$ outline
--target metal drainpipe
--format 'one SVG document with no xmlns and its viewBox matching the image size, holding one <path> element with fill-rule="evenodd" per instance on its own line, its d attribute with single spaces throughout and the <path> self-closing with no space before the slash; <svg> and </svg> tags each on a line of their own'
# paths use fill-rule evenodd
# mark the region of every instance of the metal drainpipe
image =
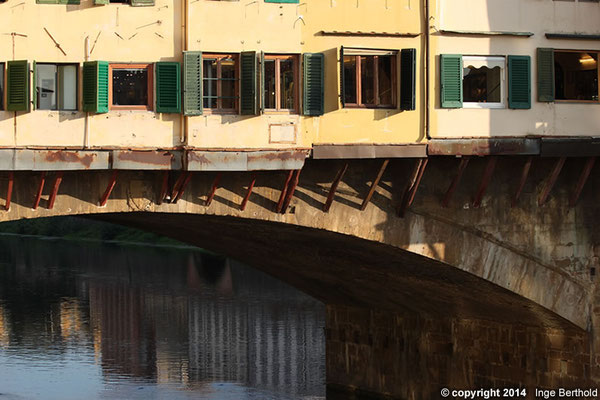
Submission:
<svg viewBox="0 0 600 400">
<path fill-rule="evenodd" d="M 182 50 L 182 62 L 183 60 L 183 52 L 188 51 L 188 0 L 182 0 L 182 44 L 181 42 Z M 182 113 L 180 117 L 181 132 L 180 137 L 180 141 L 184 146 L 187 145 L 188 129 L 188 117 L 185 116 L 183 112 L 183 103 L 182 106 Z"/>
<path fill-rule="evenodd" d="M 87 111 L 85 112 L 84 127 L 84 138 L 83 149 L 86 149 L 89 145 L 89 122 L 90 124 L 89 117 L 89 112 Z M 89 61 L 90 50 L 89 43 L 89 36 L 86 36 L 84 44 L 85 50 L 85 56 L 84 61 Z M 35 95 L 35 90 L 34 93 Z"/>
<path fill-rule="evenodd" d="M 430 0 L 425 0 L 425 58 L 426 56 L 425 65 L 425 99 L 426 103 L 425 112 L 425 132 L 427 140 L 431 139 L 430 132 Z"/>
</svg>

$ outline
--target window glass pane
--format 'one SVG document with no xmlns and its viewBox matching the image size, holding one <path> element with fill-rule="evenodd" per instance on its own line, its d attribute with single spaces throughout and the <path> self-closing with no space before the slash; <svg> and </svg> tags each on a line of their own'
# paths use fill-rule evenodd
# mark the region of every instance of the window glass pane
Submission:
<svg viewBox="0 0 600 400">
<path fill-rule="evenodd" d="M 463 68 L 463 102 L 490 103 L 501 103 L 501 85 L 502 71 L 501 67 L 497 66 L 490 68 L 483 66 L 477 68 L 471 65 Z"/>
<path fill-rule="evenodd" d="M 585 52 L 555 52 L 555 98 L 559 100 L 598 100 L 598 54 Z"/>
<path fill-rule="evenodd" d="M 280 72 L 281 94 L 280 103 L 282 109 L 294 109 L 294 81 L 293 64 L 293 60 L 280 60 Z"/>
<path fill-rule="evenodd" d="M 375 68 L 374 64 L 375 58 L 374 56 L 360 56 L 361 68 L 361 104 L 375 104 L 375 91 L 374 84 Z"/>
<path fill-rule="evenodd" d="M 59 109 L 64 110 L 77 110 L 77 87 L 76 83 L 77 69 L 76 65 L 62 65 L 58 67 L 60 91 L 59 92 Z"/>
<path fill-rule="evenodd" d="M 230 58 L 225 58 L 221 60 L 221 75 L 222 81 L 221 80 L 222 109 L 235 109 L 235 63 L 234 59 Z"/>
<path fill-rule="evenodd" d="M 57 89 L 56 84 L 56 77 L 57 69 L 56 65 L 36 64 L 36 70 L 37 107 L 41 110 L 57 110 L 56 93 Z"/>
<path fill-rule="evenodd" d="M 356 75 L 356 56 L 344 56 L 344 84 L 345 92 L 344 99 L 345 103 L 356 104 L 357 102 Z"/>
<path fill-rule="evenodd" d="M 394 89 L 392 84 L 393 68 L 393 56 L 379 56 L 377 64 L 378 64 L 378 80 L 379 100 L 379 104 L 384 105 L 393 105 L 393 91 Z"/>
<path fill-rule="evenodd" d="M 265 73 L 264 92 L 264 97 L 265 101 L 264 108 L 269 109 L 276 109 L 276 87 L 275 64 L 275 60 L 265 60 L 265 65 L 264 69 Z"/>
<path fill-rule="evenodd" d="M 203 74 L 204 78 L 203 83 L 203 88 L 204 108 L 217 108 L 217 59 L 212 58 L 208 58 L 203 60 Z"/>
<path fill-rule="evenodd" d="M 113 105 L 148 105 L 148 72 L 146 68 L 130 68 L 120 69 L 113 69 L 113 91 L 112 95 L 113 99 Z"/>
<path fill-rule="evenodd" d="M 0 110 L 3 110 L 4 108 L 3 100 L 4 98 L 4 63 L 0 63 Z"/>
</svg>

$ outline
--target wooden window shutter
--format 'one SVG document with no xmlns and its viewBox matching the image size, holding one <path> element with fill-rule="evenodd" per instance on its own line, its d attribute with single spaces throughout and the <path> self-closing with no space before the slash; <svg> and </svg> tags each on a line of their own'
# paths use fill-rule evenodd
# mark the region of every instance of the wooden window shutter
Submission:
<svg viewBox="0 0 600 400">
<path fill-rule="evenodd" d="M 98 113 L 107 113 L 109 109 L 108 89 L 109 83 L 108 62 L 102 61 L 89 61 L 83 63 L 83 78 L 82 82 L 83 86 L 83 111 Z"/>
<path fill-rule="evenodd" d="M 6 110 L 11 111 L 29 111 L 29 64 L 27 60 L 21 60 L 19 61 L 7 61 L 7 80 L 6 84 L 7 92 L 7 99 Z"/>
<path fill-rule="evenodd" d="M 203 84 L 202 57 L 202 52 L 196 51 L 189 51 L 184 52 L 183 93 L 183 113 L 187 116 L 193 116 L 202 115 L 203 111 L 203 92 L 202 94 Z"/>
<path fill-rule="evenodd" d="M 461 108 L 463 91 L 462 84 L 462 55 L 442 54 L 440 58 L 441 86 L 441 108 Z"/>
<path fill-rule="evenodd" d="M 94 4 L 97 5 L 105 5 L 110 4 L 109 0 L 94 0 Z"/>
<path fill-rule="evenodd" d="M 416 106 L 415 102 L 416 92 L 416 49 L 402 49 L 401 52 L 400 87 L 400 106 L 401 110 L 415 110 Z"/>
<path fill-rule="evenodd" d="M 303 81 L 304 85 L 303 90 L 303 114 L 309 116 L 314 116 L 323 115 L 324 111 L 324 54 L 320 53 L 305 53 L 303 56 Z"/>
<path fill-rule="evenodd" d="M 155 5 L 155 1 L 153 0 L 130 0 L 131 7 L 132 6 L 137 6 L 135 7 L 144 6 L 153 6 Z"/>
<path fill-rule="evenodd" d="M 344 82 L 345 82 L 344 61 L 344 48 L 345 47 L 341 46 L 340 51 L 340 96 L 342 107 L 346 106 L 345 105 L 345 86 Z"/>
<path fill-rule="evenodd" d="M 155 62 L 156 84 L 156 112 L 163 113 L 181 113 L 181 67 L 179 62 Z"/>
<path fill-rule="evenodd" d="M 242 115 L 258 115 L 258 106 L 256 88 L 257 90 L 257 59 L 255 51 L 247 51 L 240 54 L 240 67 L 241 71 L 240 82 L 240 111 Z"/>
<path fill-rule="evenodd" d="M 537 58 L 538 102 L 553 102 L 555 99 L 555 82 L 554 59 L 554 49 L 548 48 L 537 48 Z"/>
<path fill-rule="evenodd" d="M 509 90 L 508 103 L 510 109 L 531 109 L 531 60 L 530 56 L 508 56 L 508 92 Z"/>
<path fill-rule="evenodd" d="M 36 61 L 33 61 L 32 67 L 33 73 L 32 81 L 33 89 L 33 97 L 32 101 L 33 105 L 33 110 L 37 110 L 37 100 L 38 94 L 37 81 L 37 77 L 36 72 L 37 74 L 37 68 Z"/>
<path fill-rule="evenodd" d="M 260 97 L 259 95 L 260 101 L 259 110 L 261 114 L 264 113 L 265 107 L 265 78 L 266 80 L 265 73 L 265 55 L 264 51 L 260 51 L 260 72 L 259 76 L 260 78 L 260 88 L 259 86 L 260 93 Z"/>
</svg>

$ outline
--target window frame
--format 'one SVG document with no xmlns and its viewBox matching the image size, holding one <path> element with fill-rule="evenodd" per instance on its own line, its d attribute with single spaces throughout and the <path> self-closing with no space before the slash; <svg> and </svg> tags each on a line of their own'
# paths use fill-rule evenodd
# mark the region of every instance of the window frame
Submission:
<svg viewBox="0 0 600 400">
<path fill-rule="evenodd" d="M 238 114 L 240 109 L 240 70 L 239 53 L 202 53 L 202 64 L 208 59 L 217 58 L 217 78 L 212 78 L 217 80 L 217 108 L 204 107 L 205 94 L 203 85 L 206 78 L 204 76 L 204 65 L 202 65 L 202 101 L 203 112 L 207 114 Z M 226 58 L 233 58 L 235 67 L 234 68 L 235 74 L 234 78 L 235 82 L 234 93 L 235 97 L 234 108 L 223 108 L 219 105 L 222 105 L 222 87 L 221 82 L 224 80 L 221 77 L 221 60 Z"/>
<path fill-rule="evenodd" d="M 5 111 L 6 105 L 6 63 L 4 62 L 0 62 L 0 77 L 2 80 L 2 84 L 0 94 L 0 111 Z"/>
<path fill-rule="evenodd" d="M 554 103 L 566 103 L 589 104 L 600 104 L 600 50 L 583 50 L 565 49 L 561 49 L 553 48 L 553 57 L 555 61 L 556 59 L 556 53 L 595 53 L 597 57 L 596 67 L 597 81 L 598 81 L 597 88 L 598 93 L 597 94 L 598 100 L 588 100 L 566 99 L 557 99 L 556 95 L 556 60 L 553 66 L 554 70 L 555 81 L 553 82 L 554 94 Z"/>
<path fill-rule="evenodd" d="M 344 102 L 344 108 L 384 109 L 397 109 L 398 105 L 398 70 L 398 54 L 396 51 L 394 54 L 388 55 L 384 55 L 384 57 L 391 57 L 392 61 L 392 75 L 391 79 L 392 93 L 392 104 L 377 104 L 379 100 L 379 86 L 378 77 L 379 73 L 377 68 L 378 62 L 378 58 L 382 55 L 371 55 L 367 54 L 359 55 L 344 55 L 344 57 L 354 57 L 356 68 L 355 74 L 356 86 L 355 85 L 356 93 L 355 93 L 357 102 L 355 103 Z M 376 103 L 374 104 L 368 104 L 362 103 L 362 91 L 361 68 L 361 57 L 373 57 L 375 65 L 373 78 L 373 82 L 375 94 L 374 95 Z"/>
<path fill-rule="evenodd" d="M 109 110 L 129 110 L 154 111 L 154 79 L 155 81 L 153 63 L 109 63 L 109 77 L 108 81 L 109 101 Z M 146 69 L 148 78 L 147 81 L 147 91 L 148 93 L 146 105 L 113 105 L 113 71 L 116 69 Z"/>
<path fill-rule="evenodd" d="M 508 71 L 507 58 L 506 56 L 486 55 L 462 55 L 463 64 L 462 71 L 461 84 L 464 85 L 464 70 L 467 63 L 465 60 L 488 61 L 493 61 L 494 58 L 498 60 L 502 59 L 503 63 L 500 74 L 501 78 L 501 88 L 500 97 L 501 101 L 499 103 L 495 102 L 469 102 L 465 101 L 464 86 L 463 85 L 462 103 L 463 103 L 462 108 L 473 109 L 507 109 L 507 87 L 508 83 L 507 78 Z"/>
<path fill-rule="evenodd" d="M 300 73 L 299 62 L 299 54 L 264 54 L 264 61 L 271 60 L 275 60 L 275 100 L 276 108 L 266 108 L 265 104 L 262 105 L 265 113 L 292 114 L 299 114 L 300 110 L 299 97 Z M 292 60 L 293 64 L 293 76 L 297 84 L 294 87 L 293 99 L 294 101 L 294 108 L 290 109 L 281 108 L 281 73 L 280 64 L 281 60 Z M 265 98 L 265 89 L 264 84 L 267 78 L 263 76 L 263 84 L 261 96 L 263 99 L 263 103 Z M 264 66 L 263 64 L 262 70 L 264 73 Z"/>
<path fill-rule="evenodd" d="M 36 78 L 33 83 L 33 87 L 35 99 L 35 110 L 38 111 L 71 112 L 80 111 L 80 101 L 79 97 L 80 85 L 80 63 L 63 63 L 41 62 L 35 62 L 35 68 L 36 70 L 34 75 Z M 57 67 L 56 81 L 56 97 L 57 109 L 40 109 L 37 89 L 37 75 L 38 77 L 37 68 L 40 65 L 53 65 Z M 76 106 L 75 109 L 61 109 L 58 107 L 59 103 L 60 86 L 58 68 L 60 66 L 75 66 L 76 68 L 75 81 L 75 102 Z"/>
</svg>

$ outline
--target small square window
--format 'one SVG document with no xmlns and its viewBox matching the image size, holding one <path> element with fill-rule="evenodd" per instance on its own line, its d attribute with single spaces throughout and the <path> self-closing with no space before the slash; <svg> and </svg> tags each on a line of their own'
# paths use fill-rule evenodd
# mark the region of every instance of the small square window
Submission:
<svg viewBox="0 0 600 400">
<path fill-rule="evenodd" d="M 474 56 L 463 56 L 463 106 L 466 108 L 505 108 L 505 74 L 506 62 L 504 57 Z"/>
<path fill-rule="evenodd" d="M 73 111 L 77 110 L 77 86 L 78 64 L 62 64 L 36 63 L 36 73 L 35 92 L 37 109 L 42 110 L 58 110 Z"/>
<path fill-rule="evenodd" d="M 396 108 L 396 90 L 397 86 L 396 81 L 396 54 L 384 54 L 380 55 L 344 55 L 344 103 L 346 107 L 387 108 Z"/>
<path fill-rule="evenodd" d="M 148 110 L 152 110 L 153 98 L 153 71 L 152 64 L 110 64 L 109 73 L 110 90 L 109 99 L 110 109 Z"/>
<path fill-rule="evenodd" d="M 555 80 L 555 99 L 560 100 L 583 101 L 593 101 L 597 102 L 599 100 L 598 79 L 598 52 L 584 51 L 554 51 L 554 58 Z"/>
<path fill-rule="evenodd" d="M 287 111 L 295 114 L 298 110 L 298 57 L 294 55 L 265 55 L 264 66 L 264 107 L 266 111 Z"/>
</svg>

